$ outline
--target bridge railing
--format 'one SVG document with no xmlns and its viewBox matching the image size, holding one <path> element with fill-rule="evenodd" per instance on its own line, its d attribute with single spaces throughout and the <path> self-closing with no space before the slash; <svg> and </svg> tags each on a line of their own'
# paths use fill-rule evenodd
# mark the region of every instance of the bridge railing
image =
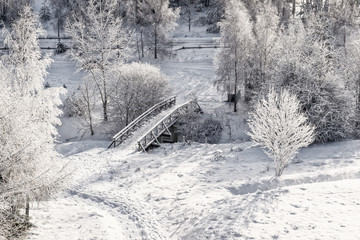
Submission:
<svg viewBox="0 0 360 240">
<path fill-rule="evenodd" d="M 143 113 L 135 119 L 129 124 L 114 136 L 112 142 L 108 148 L 112 146 L 116 147 L 117 146 L 122 143 L 125 139 L 130 133 L 133 130 L 140 125 L 143 120 L 152 114 L 156 111 L 166 108 L 167 108 L 176 104 L 176 96 L 172 96 L 172 97 L 166 99 L 156 104 Z"/>
<path fill-rule="evenodd" d="M 165 132 L 168 132 L 170 136 L 171 134 L 169 128 L 173 125 L 178 121 L 180 115 L 185 112 L 189 109 L 192 108 L 196 108 L 200 110 L 201 112 L 201 109 L 198 104 L 196 99 L 186 102 L 178 107 L 173 111 L 167 115 L 162 119 L 152 128 L 144 135 L 141 138 L 139 142 L 138 140 L 138 150 L 146 152 L 146 150 L 151 144 L 155 142 L 159 144 L 158 138 Z"/>
</svg>

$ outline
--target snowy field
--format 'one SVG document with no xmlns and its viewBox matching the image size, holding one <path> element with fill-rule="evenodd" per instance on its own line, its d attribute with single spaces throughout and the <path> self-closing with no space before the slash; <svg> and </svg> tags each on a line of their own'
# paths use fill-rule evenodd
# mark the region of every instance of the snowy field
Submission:
<svg viewBox="0 0 360 240">
<path fill-rule="evenodd" d="M 231 113 L 232 108 L 224 102 L 225 98 L 219 95 L 214 85 L 215 69 L 213 62 L 216 48 L 177 50 L 183 47 L 218 45 L 218 35 L 204 33 L 204 28 L 195 25 L 191 33 L 186 32 L 187 26 L 182 24 L 175 32 L 173 56 L 151 62 L 160 67 L 163 72 L 169 76 L 171 86 L 179 104 L 196 97 L 205 112 L 221 119 L 224 124 L 224 132 L 220 144 L 176 143 L 162 146 L 147 153 L 142 153 L 135 150 L 137 139 L 154 123 L 168 112 L 163 113 L 150 120 L 119 148 L 108 149 L 109 141 L 83 139 L 76 141 L 76 123 L 71 119 L 62 119 L 64 125 L 59 128 L 60 139 L 55 149 L 64 156 L 63 163 L 68 163 L 72 173 L 65 190 L 49 201 L 32 207 L 30 212 L 31 222 L 35 224 L 26 239 L 57 240 L 102 239 L 106 240 L 149 239 L 345 239 L 360 239 L 360 224 L 358 220 L 360 213 L 360 141 L 346 141 L 323 145 L 315 145 L 302 150 L 280 178 L 275 178 L 271 160 L 258 148 L 251 147 L 244 133 L 244 108 L 237 114 Z M 46 80 L 53 87 L 66 87 L 68 92 L 64 99 L 77 89 L 81 82 L 82 73 L 76 73 L 76 64 L 66 55 L 55 55 Z"/>
</svg>

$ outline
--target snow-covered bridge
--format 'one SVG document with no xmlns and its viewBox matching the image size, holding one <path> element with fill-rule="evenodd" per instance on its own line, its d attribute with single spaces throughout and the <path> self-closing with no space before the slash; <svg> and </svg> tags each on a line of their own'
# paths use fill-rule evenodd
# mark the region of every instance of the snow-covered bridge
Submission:
<svg viewBox="0 0 360 240">
<path fill-rule="evenodd" d="M 145 151 L 152 145 L 158 146 L 162 143 L 169 142 L 176 142 L 177 140 L 172 126 L 178 121 L 180 116 L 184 113 L 191 111 L 201 111 L 201 109 L 196 100 L 196 99 L 188 101 L 180 105 L 176 106 L 176 97 L 171 97 L 156 104 L 138 117 L 134 120 L 118 133 L 114 135 L 113 140 L 109 147 L 116 147 L 125 141 L 124 140 L 143 125 L 144 121 L 154 115 L 159 113 L 163 110 L 174 107 L 167 112 L 166 111 L 166 115 L 156 122 L 150 122 L 144 126 L 145 131 L 143 135 L 141 135 L 141 132 L 138 133 L 141 137 L 137 139 L 138 151 Z"/>
</svg>

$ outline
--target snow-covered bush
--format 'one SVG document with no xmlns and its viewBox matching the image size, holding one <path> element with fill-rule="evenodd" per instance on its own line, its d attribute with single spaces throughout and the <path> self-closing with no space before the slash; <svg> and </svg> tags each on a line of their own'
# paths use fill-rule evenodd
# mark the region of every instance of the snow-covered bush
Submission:
<svg viewBox="0 0 360 240">
<path fill-rule="evenodd" d="M 350 136 L 354 129 L 354 121 L 356 109 L 356 102 L 350 88 L 346 87 L 345 78 L 337 67 L 338 56 L 337 51 L 331 48 L 331 44 L 327 41 L 323 40 L 319 41 L 317 36 L 318 32 L 313 33 L 309 30 L 305 30 L 301 23 L 296 25 L 290 25 L 287 31 L 282 35 L 280 40 L 281 44 L 278 61 L 273 76 L 274 81 L 278 87 L 285 87 L 289 89 L 298 96 L 301 108 L 308 118 L 311 123 L 316 127 L 316 142 L 323 142 L 336 141 Z"/>
<path fill-rule="evenodd" d="M 333 78 L 325 81 L 320 81 L 306 82 L 300 81 L 297 83 L 290 85 L 290 88 L 299 93 L 298 95 L 301 107 L 310 121 L 316 128 L 316 141 L 321 143 L 340 140 L 350 136 L 354 129 L 353 123 L 355 111 L 355 105 L 350 94 L 349 95 L 347 90 L 342 87 Z"/>
<path fill-rule="evenodd" d="M 254 110 L 249 113 L 249 122 L 250 132 L 247 132 L 254 144 L 262 146 L 265 152 L 270 158 L 274 160 L 276 176 L 280 176 L 287 165 L 296 155 L 301 147 L 305 147 L 312 143 L 314 139 L 314 127 L 309 124 L 305 114 L 300 111 L 300 102 L 297 100 L 296 95 L 291 94 L 288 90 L 282 89 L 279 95 L 273 88 L 271 88 L 266 98 L 262 98 L 256 105 Z"/>
<path fill-rule="evenodd" d="M 59 54 L 63 53 L 67 51 L 67 47 L 64 43 L 60 42 L 59 43 L 58 41 L 57 46 L 55 50 L 55 53 L 58 54 Z"/>
<path fill-rule="evenodd" d="M 81 117 L 84 115 L 85 111 L 84 103 L 79 95 L 79 94 L 74 93 L 66 99 L 63 106 L 63 115 L 67 117 Z"/>
<path fill-rule="evenodd" d="M 8 211 L 5 211 L 0 208 L 0 238 L 1 240 L 10 239 L 23 239 L 26 234 L 26 231 L 31 227 L 33 225 L 24 219 L 20 218 L 17 216 Z"/>
<path fill-rule="evenodd" d="M 195 111 L 190 111 L 183 114 L 176 125 L 176 132 L 183 136 L 187 139 L 196 142 L 205 143 L 205 142 L 213 144 L 220 142 L 221 135 L 223 128 L 220 121 L 216 120 L 211 117 L 202 117 L 200 112 Z"/>
<path fill-rule="evenodd" d="M 209 26 L 206 30 L 207 33 L 219 33 L 220 31 L 220 26 L 216 25 L 213 25 Z"/>
<path fill-rule="evenodd" d="M 110 105 L 111 105 L 111 116 L 114 121 L 121 125 L 126 125 L 155 104 L 159 102 L 171 94 L 171 92 L 168 86 L 168 77 L 161 73 L 160 69 L 149 64 L 134 63 L 124 65 L 118 69 L 118 73 L 115 81 L 112 82 L 112 89 Z"/>
<path fill-rule="evenodd" d="M 220 121 L 210 118 L 206 118 L 202 123 L 199 130 L 199 134 L 198 135 L 200 136 L 198 140 L 196 140 L 200 142 L 204 142 L 206 141 L 209 143 L 217 143 L 220 141 L 221 135 L 223 129 L 221 124 Z"/>
</svg>

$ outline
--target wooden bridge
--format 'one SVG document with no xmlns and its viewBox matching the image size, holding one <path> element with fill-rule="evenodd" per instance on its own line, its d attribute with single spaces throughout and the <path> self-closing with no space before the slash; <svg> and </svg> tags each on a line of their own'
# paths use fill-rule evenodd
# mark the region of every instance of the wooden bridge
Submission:
<svg viewBox="0 0 360 240">
<path fill-rule="evenodd" d="M 140 139 L 137 143 L 139 151 L 146 151 L 149 146 L 153 145 L 158 145 L 164 142 L 174 142 L 174 132 L 170 129 L 179 119 L 180 115 L 189 111 L 201 111 L 201 110 L 196 100 L 191 100 L 175 108 L 172 112 L 168 114 L 158 122 L 152 126 L 152 128 L 145 133 Z M 145 119 L 154 114 L 158 113 L 162 110 L 166 109 L 176 104 L 176 97 L 171 97 L 155 105 L 142 114 L 129 124 L 123 129 L 113 137 L 113 140 L 109 147 L 116 147 L 122 143 L 134 131 L 139 128 L 143 121 Z"/>
<path fill-rule="evenodd" d="M 195 110 L 202 111 L 195 98 L 194 99 L 183 104 L 178 107 L 162 119 L 152 128 L 145 134 L 141 138 L 138 142 L 138 150 L 146 152 L 147 148 L 154 144 L 159 145 L 164 141 L 158 139 L 163 135 L 171 137 L 174 133 L 169 130 L 178 120 L 180 116 L 188 111 L 197 111 Z M 172 140 L 168 141 L 172 143 Z"/>
<path fill-rule="evenodd" d="M 176 104 L 176 96 L 175 96 L 168 98 L 156 104 L 139 116 L 124 128 L 118 133 L 117 134 L 113 136 L 113 140 L 109 147 L 109 148 L 113 146 L 115 147 L 122 143 L 133 131 L 140 127 L 143 121 L 151 116 L 160 112 L 163 110 L 168 108 Z"/>
</svg>

